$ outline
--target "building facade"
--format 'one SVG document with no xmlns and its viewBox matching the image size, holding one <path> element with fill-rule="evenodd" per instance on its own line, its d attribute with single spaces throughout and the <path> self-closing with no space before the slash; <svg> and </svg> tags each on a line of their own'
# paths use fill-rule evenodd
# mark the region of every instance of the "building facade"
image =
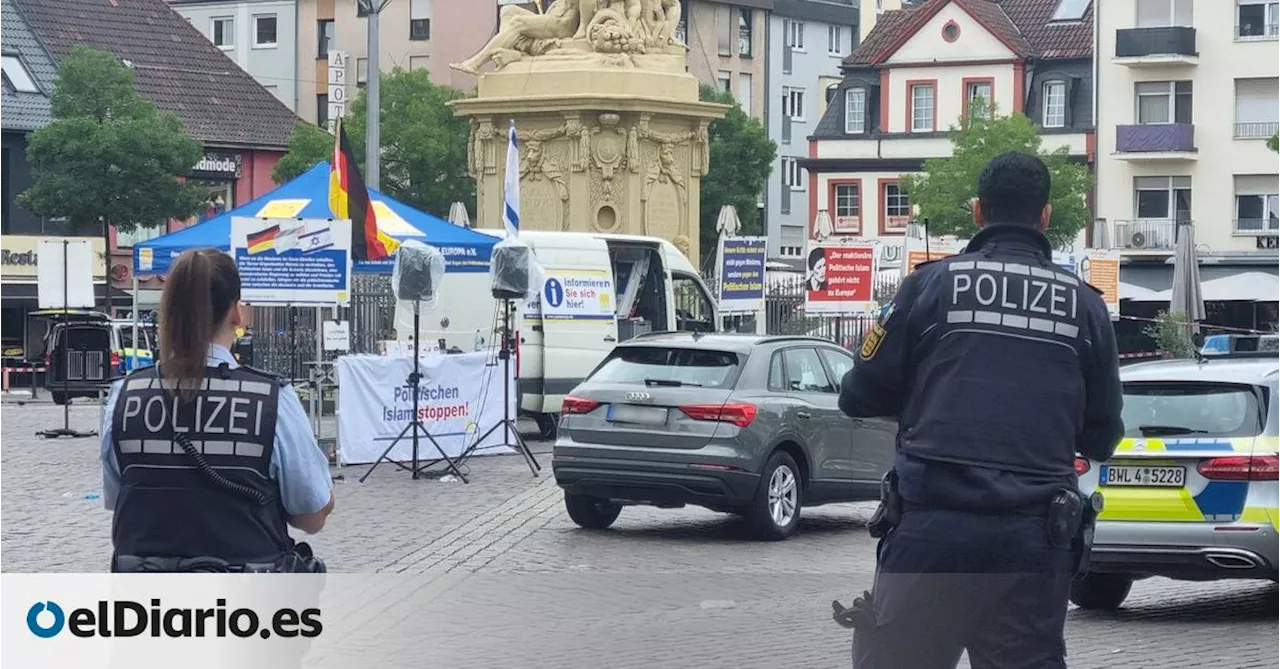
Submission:
<svg viewBox="0 0 1280 669">
<path fill-rule="evenodd" d="M 774 0 L 725 0 L 717 2 L 702 0 L 681 0 L 681 17 L 676 36 L 689 46 L 687 68 L 701 82 L 732 93 L 749 116 L 763 121 L 767 112 L 766 97 L 769 84 L 766 80 L 769 12 L 773 10 Z"/>
<path fill-rule="evenodd" d="M 824 116 L 809 141 L 807 157 L 797 162 L 808 172 L 806 239 L 836 235 L 879 242 L 881 268 L 897 268 L 903 260 L 903 240 L 913 211 L 908 196 L 900 187 L 901 174 L 919 172 L 928 158 L 948 157 L 952 151 L 947 129 L 976 107 L 979 113 L 1024 113 L 1043 128 L 1043 150 L 1066 147 L 1071 158 L 1088 164 L 1094 152 L 1092 101 L 1092 9 L 1088 0 L 933 0 L 883 14 L 864 42 L 843 62 L 843 77 Z M 828 231 L 813 226 L 824 212 L 832 225 Z"/>
<path fill-rule="evenodd" d="M 852 0 L 777 0 L 769 22 L 768 84 L 770 92 L 766 117 L 768 133 L 778 146 L 778 154 L 764 192 L 764 228 L 768 237 L 771 258 L 796 262 L 802 256 L 808 219 L 807 193 L 810 185 L 799 161 L 807 156 L 807 138 L 814 132 L 841 80 L 841 62 L 857 47 L 858 8 Z"/>
<path fill-rule="evenodd" d="M 162 110 L 175 113 L 190 136 L 204 145 L 204 157 L 183 176 L 188 182 L 202 185 L 208 193 L 200 210 L 188 220 L 157 221 L 155 225 L 124 234 L 109 230 L 110 248 L 106 272 L 114 289 L 112 309 L 125 309 L 132 303 L 132 244 L 194 224 L 260 196 L 276 187 L 270 173 L 284 152 L 298 117 L 275 95 L 238 66 L 227 51 L 218 48 L 201 31 L 162 0 L 115 0 L 109 4 L 90 0 L 5 0 L 6 70 L 9 66 L 10 15 L 19 18 L 29 30 L 33 46 L 49 58 L 49 67 L 40 67 L 35 59 L 18 52 L 42 91 L 52 92 L 57 65 L 77 43 L 108 51 L 133 70 L 134 90 Z M 4 207 L 19 228 L 5 227 L 5 234 L 59 234 L 68 232 L 19 210 L 15 197 L 30 184 L 23 165 L 6 141 Z M 141 303 L 158 299 L 159 278 L 141 278 Z M 6 88 L 2 118 L 11 117 L 11 99 Z M 32 131 L 49 121 L 32 117 Z M 75 232 L 101 238 L 101 229 Z"/>
<path fill-rule="evenodd" d="M 1107 220 L 1115 245 L 1132 258 L 1164 259 L 1173 253 L 1179 221 L 1193 222 L 1196 244 L 1214 254 L 1261 255 L 1275 262 L 1280 219 L 1280 183 L 1276 156 L 1265 143 L 1280 127 L 1280 72 L 1277 3 L 1273 0 L 1110 0 L 1100 4 L 1098 19 L 1099 52 L 1098 57 L 1099 150 L 1097 215 Z"/>
<path fill-rule="evenodd" d="M 384 73 L 396 68 L 429 71 L 433 82 L 469 91 L 475 87 L 475 77 L 450 69 L 448 64 L 459 62 L 478 52 L 497 31 L 499 3 L 492 0 L 404 0 L 387 3 L 379 18 L 379 65 Z M 368 76 L 368 22 L 358 11 L 357 0 L 298 0 L 296 61 L 299 73 L 299 103 L 297 109 L 300 118 L 324 127 L 329 121 L 329 53 L 338 50 L 347 56 L 347 99 L 354 99 L 358 89 L 366 84 Z"/>
<path fill-rule="evenodd" d="M 169 0 L 171 6 L 216 46 L 292 110 L 298 107 L 297 27 L 297 0 Z"/>
</svg>

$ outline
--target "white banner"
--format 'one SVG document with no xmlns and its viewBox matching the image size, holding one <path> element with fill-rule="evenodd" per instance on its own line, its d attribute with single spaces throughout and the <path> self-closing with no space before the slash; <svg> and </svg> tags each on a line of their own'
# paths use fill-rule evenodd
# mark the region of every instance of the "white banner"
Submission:
<svg viewBox="0 0 1280 669">
<path fill-rule="evenodd" d="M 344 219 L 270 219 L 233 217 L 231 228 L 231 254 L 239 270 L 242 284 L 242 299 L 249 304 L 327 305 L 349 305 L 349 285 L 351 270 L 350 240 L 351 222 Z"/>
<path fill-rule="evenodd" d="M 502 365 L 491 352 L 425 356 L 420 359 L 419 416 L 426 429 L 449 457 L 457 457 L 503 419 L 502 395 L 504 390 Z M 413 413 L 412 387 L 405 384 L 413 365 L 411 357 L 342 356 L 338 360 L 339 398 L 338 402 L 339 460 L 342 465 L 375 462 L 411 421 Z M 504 442 L 514 443 L 515 434 L 504 439 L 504 428 L 497 428 L 476 449 L 477 454 L 514 453 Z M 407 434 L 389 453 L 390 459 L 403 462 L 412 459 L 412 442 Z M 439 454 L 431 441 L 420 437 L 419 460 L 439 459 Z M 508 410 L 512 419 L 517 415 L 513 391 Z M 512 378 L 508 386 L 514 391 L 515 383 Z"/>
</svg>

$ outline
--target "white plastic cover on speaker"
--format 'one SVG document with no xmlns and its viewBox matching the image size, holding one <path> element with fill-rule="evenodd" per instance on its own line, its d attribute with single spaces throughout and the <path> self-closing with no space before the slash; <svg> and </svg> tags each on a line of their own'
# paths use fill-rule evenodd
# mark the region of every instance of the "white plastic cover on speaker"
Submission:
<svg viewBox="0 0 1280 669">
<path fill-rule="evenodd" d="M 442 253 L 437 249 L 419 241 L 410 239 L 401 243 L 397 250 L 392 276 L 392 289 L 397 299 L 401 301 L 421 303 L 422 308 L 429 310 L 435 307 L 438 302 L 441 283 L 446 270 L 446 262 Z"/>
<path fill-rule="evenodd" d="M 517 237 L 509 236 L 493 246 L 490 265 L 491 289 L 495 296 L 508 295 L 519 295 L 526 299 L 531 299 L 540 293 L 545 277 L 531 247 Z"/>
</svg>

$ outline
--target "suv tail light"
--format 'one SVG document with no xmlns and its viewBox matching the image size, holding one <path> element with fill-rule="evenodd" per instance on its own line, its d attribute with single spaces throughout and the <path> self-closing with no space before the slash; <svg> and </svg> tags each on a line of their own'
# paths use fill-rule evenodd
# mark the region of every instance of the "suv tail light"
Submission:
<svg viewBox="0 0 1280 669">
<path fill-rule="evenodd" d="M 1084 458 L 1076 458 L 1074 462 L 1074 466 L 1077 476 L 1083 476 L 1090 470 L 1091 466 L 1088 460 Z"/>
<path fill-rule="evenodd" d="M 679 408 L 683 413 L 694 420 L 724 422 L 732 423 L 741 428 L 749 426 L 755 419 L 757 412 L 757 407 L 751 404 L 739 403 L 728 403 L 723 405 L 694 405 L 686 406 Z"/>
<path fill-rule="evenodd" d="M 561 411 L 561 415 L 587 414 L 599 407 L 602 402 L 573 396 L 566 396 L 563 401 Z"/>
<path fill-rule="evenodd" d="M 43 363 L 47 372 L 51 366 L 52 359 L 52 355 L 50 351 L 45 351 L 43 355 Z"/>
<path fill-rule="evenodd" d="M 1226 481 L 1276 481 L 1280 472 L 1280 456 L 1274 455 L 1263 456 L 1230 456 L 1206 459 L 1197 466 L 1197 471 L 1207 479 Z"/>
<path fill-rule="evenodd" d="M 119 351 L 112 351 L 110 358 L 110 363 L 112 370 L 120 370 L 121 357 Z"/>
</svg>

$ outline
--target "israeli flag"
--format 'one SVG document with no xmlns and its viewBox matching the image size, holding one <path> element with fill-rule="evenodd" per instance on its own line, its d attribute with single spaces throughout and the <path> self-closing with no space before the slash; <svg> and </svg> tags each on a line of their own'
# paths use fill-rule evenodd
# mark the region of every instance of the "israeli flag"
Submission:
<svg viewBox="0 0 1280 669">
<path fill-rule="evenodd" d="M 520 164 L 516 128 L 512 119 L 509 130 L 509 145 L 506 160 L 503 190 L 503 222 L 508 236 L 518 236 L 520 224 L 519 218 L 520 206 Z"/>
</svg>

